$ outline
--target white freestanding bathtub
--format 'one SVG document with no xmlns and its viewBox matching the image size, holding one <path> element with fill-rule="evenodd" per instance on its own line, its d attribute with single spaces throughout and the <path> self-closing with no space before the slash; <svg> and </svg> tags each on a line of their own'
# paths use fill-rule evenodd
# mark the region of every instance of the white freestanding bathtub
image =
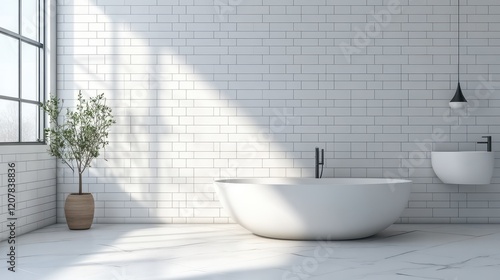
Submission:
<svg viewBox="0 0 500 280">
<path fill-rule="evenodd" d="M 223 206 L 234 220 L 242 226 L 257 235 L 273 238 L 284 239 L 311 240 L 337 240 L 354 239 L 368 237 L 381 231 L 396 221 L 407 205 L 412 181 L 399 179 L 339 178 L 325 178 L 321 179 L 307 178 L 262 178 L 260 179 L 235 179 L 219 180 L 214 182 L 216 191 Z"/>
</svg>

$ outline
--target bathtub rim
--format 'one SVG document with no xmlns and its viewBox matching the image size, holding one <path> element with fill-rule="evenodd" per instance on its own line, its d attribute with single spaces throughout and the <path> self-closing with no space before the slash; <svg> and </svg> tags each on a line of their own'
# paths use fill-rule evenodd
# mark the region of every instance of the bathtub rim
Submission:
<svg viewBox="0 0 500 280">
<path fill-rule="evenodd" d="M 404 179 L 374 178 L 324 178 L 320 179 L 296 177 L 290 178 L 239 178 L 214 180 L 214 186 L 220 202 L 231 218 L 242 227 L 258 236 L 269 238 L 291 240 L 351 240 L 369 237 L 385 229 L 396 221 L 407 206 L 413 181 Z M 357 218 L 345 220 L 343 212 L 335 210 L 340 204 L 341 208 L 352 209 L 352 203 L 344 204 L 338 201 L 338 197 L 358 196 L 365 191 L 378 193 L 381 189 L 383 193 L 389 191 L 392 197 L 397 199 L 380 204 L 380 196 L 376 196 L 361 207 L 355 211 L 349 211 L 350 216 L 365 212 L 373 213 L 383 209 L 385 214 L 367 221 Z M 318 205 L 322 208 L 329 207 L 321 213 L 329 213 L 327 217 L 340 221 L 340 228 L 315 217 L 326 217 L 322 215 L 310 215 L 311 211 L 301 212 L 306 214 L 298 217 L 300 221 L 289 224 L 283 221 L 289 220 L 289 214 L 275 213 L 274 208 L 277 202 L 285 202 L 286 207 L 282 207 L 278 209 L 292 209 L 291 213 L 296 212 L 296 209 L 315 209 Z M 320 194 L 322 198 L 334 195 L 332 200 L 316 202 L 313 206 L 307 201 L 315 201 L 315 199 L 301 199 L 316 194 Z M 252 203 L 256 201 L 261 202 L 261 197 L 265 197 L 264 204 L 259 204 L 260 209 L 266 213 L 255 213 Z M 275 200 L 275 194 L 284 199 Z M 298 197 L 299 203 L 291 202 Z M 381 208 L 376 205 L 389 205 Z M 279 226 L 275 227 L 276 223 L 283 223 Z M 350 221 L 364 221 L 359 223 Z M 261 193 L 269 194 L 274 193 L 270 196 Z M 371 224 L 367 228 L 367 223 Z"/>
<path fill-rule="evenodd" d="M 412 180 L 396 178 L 353 178 L 347 177 L 325 178 L 319 178 L 321 179 L 314 178 L 292 177 L 257 177 L 253 178 L 236 178 L 216 179 L 213 183 L 220 184 L 255 185 L 271 185 L 275 186 L 296 185 L 339 185 L 337 186 L 346 185 L 383 185 L 402 184 L 413 183 Z"/>
</svg>

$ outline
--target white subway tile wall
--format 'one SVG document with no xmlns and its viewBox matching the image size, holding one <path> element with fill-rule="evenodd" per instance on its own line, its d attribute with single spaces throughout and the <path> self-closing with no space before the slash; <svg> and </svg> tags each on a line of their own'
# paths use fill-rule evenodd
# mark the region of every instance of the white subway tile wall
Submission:
<svg viewBox="0 0 500 280">
<path fill-rule="evenodd" d="M 17 218 L 15 232 L 16 236 L 56 223 L 56 160 L 50 157 L 47 152 L 47 146 L 43 145 L 36 145 L 32 146 L 25 145 L 21 146 L 0 146 L 0 187 L 0 240 L 4 240 L 11 236 L 11 231 L 8 226 L 13 220 L 9 222 L 8 218 Z M 8 197 L 8 173 L 15 174 L 15 206 L 14 215 L 10 215 Z M 14 164 L 14 168 L 9 167 L 10 162 Z M 15 169 L 15 171 L 8 172 L 9 169 Z"/>
<path fill-rule="evenodd" d="M 117 120 L 110 136 L 111 144 L 85 175 L 85 189 L 96 196 L 96 223 L 231 223 L 219 202 L 212 186 L 213 179 L 235 177 L 314 177 L 314 147 L 325 148 L 325 177 L 376 177 L 409 178 L 414 182 L 409 204 L 399 223 L 500 223 L 500 171 L 498 161 L 492 184 L 484 186 L 446 185 L 441 183 L 431 168 L 430 153 L 432 149 L 485 150 L 474 143 L 484 135 L 493 135 L 493 150 L 499 150 L 500 124 L 500 2 L 493 0 L 461 1 L 461 85 L 470 104 L 466 112 L 450 111 L 448 104 L 454 93 L 457 82 L 457 0 L 451 0 L 155 0 L 60 0 L 58 7 L 58 94 L 71 106 L 79 89 L 90 95 L 105 92 Z M 72 173 L 60 165 L 57 221 L 64 222 L 62 202 L 75 188 L 76 180 Z"/>
</svg>

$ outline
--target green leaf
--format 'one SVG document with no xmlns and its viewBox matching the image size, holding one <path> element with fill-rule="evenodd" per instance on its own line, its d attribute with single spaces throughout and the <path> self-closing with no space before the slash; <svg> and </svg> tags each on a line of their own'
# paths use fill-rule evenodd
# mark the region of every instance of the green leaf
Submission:
<svg viewBox="0 0 500 280">
<path fill-rule="evenodd" d="M 48 116 L 50 123 L 50 127 L 44 130 L 46 138 L 49 144 L 49 154 L 59 159 L 70 167 L 72 171 L 76 170 L 81 174 L 90 166 L 92 161 L 100 155 L 100 150 L 109 144 L 107 140 L 109 132 L 110 126 L 116 122 L 113 117 L 111 108 L 106 105 L 106 99 L 103 92 L 95 97 L 91 97 L 87 100 L 83 98 L 81 90 L 78 95 L 78 102 L 74 108 L 67 108 L 65 116 L 60 114 L 63 108 L 63 101 L 53 95 L 41 106 Z M 81 192 L 81 181 L 80 183 L 80 194 Z"/>
</svg>

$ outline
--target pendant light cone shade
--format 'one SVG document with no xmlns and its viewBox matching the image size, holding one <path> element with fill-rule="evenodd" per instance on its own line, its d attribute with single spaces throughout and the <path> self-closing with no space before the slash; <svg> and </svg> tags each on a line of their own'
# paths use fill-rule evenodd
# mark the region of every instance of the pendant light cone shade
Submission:
<svg viewBox="0 0 500 280">
<path fill-rule="evenodd" d="M 454 109 L 464 108 L 466 106 L 467 102 L 467 101 L 464 96 L 461 89 L 460 83 L 458 83 L 456 91 L 454 96 L 450 102 L 449 101 L 449 106 Z"/>
<path fill-rule="evenodd" d="M 457 88 L 455 94 L 449 103 L 450 108 L 455 109 L 460 109 L 464 108 L 467 104 L 467 101 L 464 96 L 460 85 L 460 0 L 457 0 L 457 9 L 458 7 L 457 17 L 457 65 L 458 83 Z"/>
</svg>

